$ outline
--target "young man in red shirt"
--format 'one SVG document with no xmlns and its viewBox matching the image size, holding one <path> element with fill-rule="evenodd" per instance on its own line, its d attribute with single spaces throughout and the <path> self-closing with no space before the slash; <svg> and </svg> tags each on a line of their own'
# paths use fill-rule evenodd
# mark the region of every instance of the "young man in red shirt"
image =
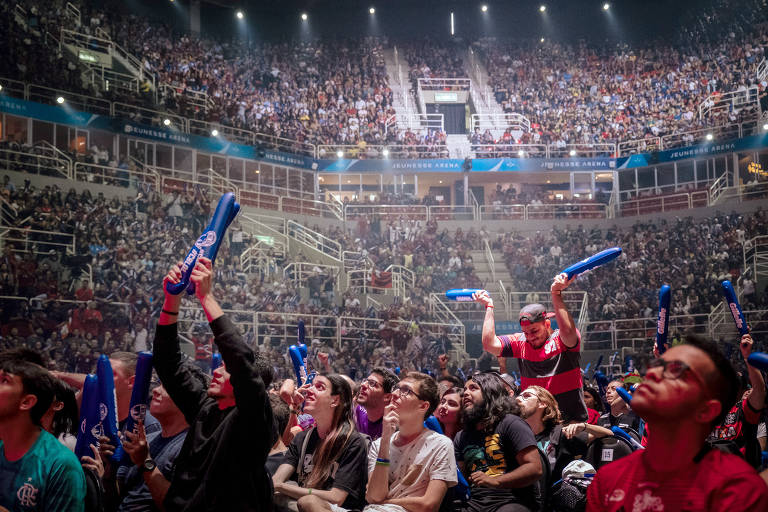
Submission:
<svg viewBox="0 0 768 512">
<path fill-rule="evenodd" d="M 705 441 L 713 426 L 720 423 L 737 396 L 737 375 L 728 361 L 712 343 L 695 336 L 689 336 L 685 344 L 674 346 L 650 364 L 645 379 L 633 396 L 632 409 L 648 422 L 651 433 L 647 447 L 600 469 L 588 490 L 588 512 L 649 511 L 745 511 L 768 510 L 768 487 L 751 467 L 741 458 L 710 447 Z"/>
</svg>

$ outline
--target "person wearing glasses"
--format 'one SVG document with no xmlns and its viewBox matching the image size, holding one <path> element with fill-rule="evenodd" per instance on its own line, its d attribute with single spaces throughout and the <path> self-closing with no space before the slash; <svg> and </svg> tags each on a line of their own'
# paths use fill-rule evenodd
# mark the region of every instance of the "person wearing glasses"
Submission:
<svg viewBox="0 0 768 512">
<path fill-rule="evenodd" d="M 366 482 L 367 444 L 365 437 L 356 430 L 352 414 L 352 390 L 346 379 L 336 374 L 322 374 L 315 377 L 311 385 L 302 388 L 304 395 L 304 411 L 315 419 L 315 425 L 309 429 L 299 433 L 293 438 L 284 459 L 273 476 L 273 484 L 277 499 L 275 500 L 276 510 L 297 510 L 304 512 L 359 510 L 364 504 L 364 491 Z"/>
<path fill-rule="evenodd" d="M 482 331 L 483 350 L 499 358 L 514 357 L 519 361 L 522 390 L 532 385 L 538 385 L 548 390 L 556 397 L 564 422 L 587 422 L 588 416 L 583 393 L 583 385 L 580 364 L 580 335 L 562 297 L 562 292 L 574 281 L 568 279 L 566 274 L 562 273 L 554 277 L 551 287 L 551 296 L 554 312 L 548 312 L 542 304 L 528 304 L 520 310 L 519 317 L 522 332 L 509 335 L 495 336 L 494 303 L 486 290 L 473 295 L 474 300 L 484 305 L 486 310 Z M 556 317 L 558 329 L 553 329 L 550 322 L 551 317 Z"/>
<path fill-rule="evenodd" d="M 506 390 L 501 379 L 495 373 L 476 373 L 466 383 L 462 399 L 464 429 L 454 438 L 454 451 L 460 469 L 470 483 L 471 497 L 461 512 L 524 512 L 537 509 L 534 484 L 542 477 L 543 469 L 535 438 L 530 426 L 518 416 L 519 408 Z"/>
<path fill-rule="evenodd" d="M 439 509 L 448 489 L 457 484 L 457 471 L 452 442 L 448 437 L 426 428 L 424 422 L 438 405 L 438 387 L 433 378 L 423 373 L 410 372 L 394 387 L 390 404 L 386 407 L 383 422 L 382 437 L 371 444 L 368 456 L 368 468 L 369 474 L 366 498 L 369 504 L 363 512 L 434 512 Z"/>
<path fill-rule="evenodd" d="M 588 491 L 588 511 L 661 510 L 727 511 L 731 512 L 768 510 L 768 488 L 752 467 L 739 457 L 713 448 L 705 441 L 714 426 L 719 424 L 737 398 L 738 383 L 734 369 L 713 343 L 695 335 L 689 335 L 684 344 L 674 346 L 649 364 L 643 382 L 638 385 L 632 400 L 632 409 L 648 423 L 651 429 L 647 447 L 600 468 Z"/>
<path fill-rule="evenodd" d="M 354 416 L 355 421 L 358 431 L 369 436 L 373 440 L 380 438 L 382 431 L 382 423 L 385 407 L 390 402 L 392 390 L 398 381 L 397 376 L 387 368 L 377 367 L 362 381 L 357 395 Z"/>
</svg>

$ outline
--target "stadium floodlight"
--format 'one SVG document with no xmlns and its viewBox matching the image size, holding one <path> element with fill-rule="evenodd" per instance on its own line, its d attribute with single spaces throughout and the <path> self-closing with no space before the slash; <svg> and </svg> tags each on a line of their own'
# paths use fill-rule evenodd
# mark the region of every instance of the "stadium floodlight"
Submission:
<svg viewBox="0 0 768 512">
<path fill-rule="evenodd" d="M 170 126 L 171 124 L 171 120 L 167 118 L 166 117 L 163 121 L 163 124 L 166 126 Z"/>
<path fill-rule="evenodd" d="M 524 157 L 525 154 L 523 150 L 519 150 L 517 154 L 518 154 L 519 157 Z"/>
<path fill-rule="evenodd" d="M 1 92 L 3 88 L 1 83 L 0 85 L 0 92 Z"/>
<path fill-rule="evenodd" d="M 569 155 L 572 156 L 576 156 L 577 153 L 576 150 L 572 149 L 571 151 L 570 149 Z"/>
<path fill-rule="evenodd" d="M 546 11 L 546 5 L 542 5 L 539 7 L 539 11 L 543 13 L 544 12 Z"/>
<path fill-rule="evenodd" d="M 59 95 L 56 99 L 56 102 L 60 104 L 63 104 L 65 101 L 64 97 L 60 96 Z"/>
<path fill-rule="evenodd" d="M 369 12 L 371 15 L 375 14 L 375 9 L 373 6 L 369 8 Z"/>
<path fill-rule="evenodd" d="M 336 154 L 338 158 L 342 158 L 344 155 L 344 154 L 343 150 L 338 150 Z"/>
<path fill-rule="evenodd" d="M 236 13 L 236 17 L 241 20 L 244 18 L 244 14 L 242 10 L 237 10 Z"/>
<path fill-rule="evenodd" d="M 712 133 L 708 133 L 705 138 L 706 138 L 707 141 L 712 141 L 714 137 Z"/>
<path fill-rule="evenodd" d="M 763 125 L 762 127 L 764 131 L 768 131 L 768 123 L 764 124 Z M 0 85 L 0 90 L 2 90 L 1 87 Z"/>
<path fill-rule="evenodd" d="M 488 10 L 488 6 L 484 4 L 481 7 L 481 11 L 483 12 L 487 12 Z"/>
<path fill-rule="evenodd" d="M 603 4 L 603 9 L 604 11 L 608 11 L 610 8 L 610 4 L 606 2 L 606 3 Z"/>
<path fill-rule="evenodd" d="M 382 153 L 384 157 L 388 157 L 389 155 L 389 150 L 386 148 L 384 148 L 382 152 Z"/>
<path fill-rule="evenodd" d="M 301 19 L 304 21 L 306 21 L 308 19 L 308 15 L 306 13 L 302 13 L 301 15 Z"/>
<path fill-rule="evenodd" d="M 217 129 L 213 129 L 211 132 L 211 134 L 213 137 L 217 137 L 219 134 L 218 130 Z"/>
<path fill-rule="evenodd" d="M 545 38 L 543 36 L 540 40 L 541 43 L 544 43 L 545 42 Z"/>
</svg>

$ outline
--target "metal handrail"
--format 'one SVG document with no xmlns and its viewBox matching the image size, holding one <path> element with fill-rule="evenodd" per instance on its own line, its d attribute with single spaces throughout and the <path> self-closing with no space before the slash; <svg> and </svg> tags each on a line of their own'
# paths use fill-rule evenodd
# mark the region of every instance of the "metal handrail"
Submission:
<svg viewBox="0 0 768 512">
<path fill-rule="evenodd" d="M 15 242 L 26 245 L 26 249 L 12 249 L 16 252 L 32 252 L 36 254 L 43 254 L 52 249 L 59 248 L 63 248 L 69 255 L 75 255 L 76 239 L 75 234 L 54 231 L 33 229 L 20 226 L 10 226 L 0 225 L 0 229 L 8 229 L 3 235 L 4 242 Z M 49 240 L 43 239 L 43 237 L 53 237 L 64 241 Z M 14 233 L 21 233 L 15 237 Z M 45 246 L 42 250 L 40 246 Z M 29 240 L 32 235 L 33 239 Z M 41 238 L 34 238 L 37 236 Z"/>
<path fill-rule="evenodd" d="M 137 188 L 138 183 L 148 183 L 155 187 L 155 190 L 159 190 L 161 182 L 159 175 L 153 172 L 138 171 L 128 168 L 117 168 L 109 166 L 77 162 L 74 167 L 74 181 L 91 182 L 96 182 L 95 178 L 100 178 L 102 183 L 106 184 L 115 183 L 121 186 L 133 188 Z"/>
<path fill-rule="evenodd" d="M 58 174 L 62 175 L 68 179 L 72 178 L 71 160 L 65 160 L 58 157 L 54 157 L 32 153 L 2 149 L 0 152 L 0 160 L 6 167 L 6 169 L 12 170 L 16 167 L 24 168 L 27 172 L 38 173 L 43 170 L 51 170 Z"/>
<path fill-rule="evenodd" d="M 371 144 L 359 145 L 343 145 L 334 144 L 330 145 L 317 145 L 317 157 L 321 159 L 336 158 L 361 159 L 377 159 L 396 158 L 405 159 L 410 158 L 414 154 L 427 156 L 431 158 L 447 158 L 449 153 L 446 145 L 427 145 L 423 144 L 409 145 L 398 144 L 378 145 Z"/>
<path fill-rule="evenodd" d="M 490 246 L 487 239 L 483 239 L 484 248 L 484 252 L 487 264 L 491 273 L 492 279 L 495 282 L 497 279 L 496 275 L 495 262 Z"/>
<path fill-rule="evenodd" d="M 317 263 L 305 262 L 294 262 L 284 266 L 283 273 L 284 278 L 293 281 L 296 286 L 306 286 L 308 278 L 312 276 L 316 272 L 315 268 L 321 271 L 327 271 L 329 275 L 334 277 L 335 284 L 334 289 L 339 290 L 339 279 L 341 271 L 340 267 L 336 265 L 329 265 Z"/>
<path fill-rule="evenodd" d="M 292 220 L 288 220 L 286 227 L 286 235 L 291 238 L 311 248 L 319 251 L 325 255 L 341 263 L 342 249 L 340 243 L 322 234 Z"/>
<path fill-rule="evenodd" d="M 396 220 L 403 218 L 411 220 L 420 220 L 425 221 L 429 220 L 429 210 L 427 206 L 423 205 L 359 205 L 349 204 L 344 207 L 344 219 L 349 220 L 353 219 L 360 215 L 377 214 L 383 221 Z"/>
</svg>

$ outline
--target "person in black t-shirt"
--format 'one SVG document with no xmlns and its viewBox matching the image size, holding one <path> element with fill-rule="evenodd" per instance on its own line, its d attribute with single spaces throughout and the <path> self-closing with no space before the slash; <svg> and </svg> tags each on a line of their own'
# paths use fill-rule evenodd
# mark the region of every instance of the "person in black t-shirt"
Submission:
<svg viewBox="0 0 768 512">
<path fill-rule="evenodd" d="M 179 347 L 177 319 L 182 295 L 170 295 L 165 288 L 168 283 L 178 283 L 181 279 L 181 262 L 172 268 L 163 281 L 164 301 L 155 336 L 153 364 L 168 394 L 184 415 L 190 427 L 177 459 L 172 479 L 164 501 L 165 510 L 170 512 L 184 510 L 205 511 L 270 512 L 272 508 L 272 487 L 265 464 L 270 448 L 277 439 L 267 389 L 273 378 L 273 370 L 268 361 L 248 347 L 229 318 L 224 314 L 212 292 L 212 264 L 209 259 L 200 257 L 191 275 L 195 291 L 214 334 L 214 341 L 222 355 L 223 365 L 214 371 L 213 379 L 207 388 L 196 380 L 188 365 L 182 364 L 182 354 Z"/>
<path fill-rule="evenodd" d="M 639 442 L 640 418 L 631 411 L 629 406 L 621 397 L 615 389 L 623 387 L 623 382 L 619 380 L 612 380 L 606 388 L 606 400 L 610 406 L 610 411 L 600 416 L 596 425 L 610 430 L 611 426 L 618 426 L 638 440 Z M 596 437 L 603 437 L 600 434 Z"/>
<path fill-rule="evenodd" d="M 313 416 L 315 423 L 314 427 L 295 436 L 282 463 L 273 476 L 274 493 L 296 500 L 299 511 L 304 512 L 335 511 L 340 509 L 363 509 L 367 475 L 367 443 L 365 437 L 356 430 L 352 414 L 352 391 L 348 383 L 342 376 L 335 374 L 317 375 L 311 385 L 305 388 L 304 412 Z M 288 479 L 299 483 L 288 483 Z"/>
<path fill-rule="evenodd" d="M 541 461 L 534 436 L 530 427 L 517 415 L 518 407 L 509 396 L 498 377 L 492 374 L 474 374 L 464 387 L 463 402 L 463 412 L 464 430 L 458 433 L 454 441 L 456 461 L 471 486 L 471 498 L 463 508 L 464 512 L 519 512 L 533 510 L 536 505 L 534 485 L 543 474 Z"/>
</svg>

